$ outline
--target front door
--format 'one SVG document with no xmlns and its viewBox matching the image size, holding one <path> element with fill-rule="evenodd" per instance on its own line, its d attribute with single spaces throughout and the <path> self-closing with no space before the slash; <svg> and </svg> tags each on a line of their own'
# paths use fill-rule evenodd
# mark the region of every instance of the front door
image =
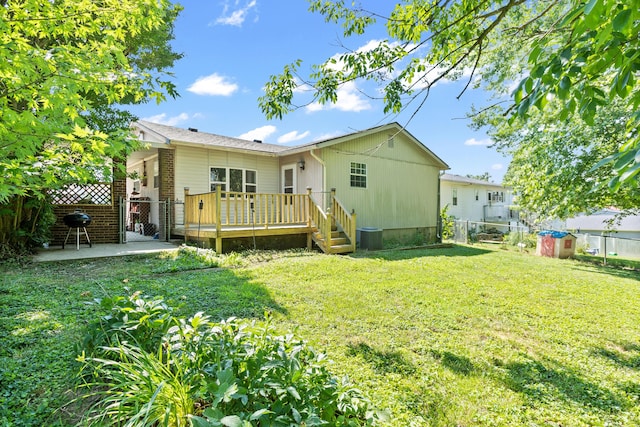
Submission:
<svg viewBox="0 0 640 427">
<path fill-rule="evenodd" d="M 281 182 L 282 184 L 282 193 L 287 194 L 294 194 L 296 185 L 295 164 L 287 165 L 282 166 Z"/>
<path fill-rule="evenodd" d="M 287 194 L 295 194 L 296 183 L 295 164 L 281 166 L 281 181 L 282 193 Z M 294 214 L 293 197 L 291 196 L 284 196 L 280 208 L 280 221 L 286 223 L 290 221 Z"/>
</svg>

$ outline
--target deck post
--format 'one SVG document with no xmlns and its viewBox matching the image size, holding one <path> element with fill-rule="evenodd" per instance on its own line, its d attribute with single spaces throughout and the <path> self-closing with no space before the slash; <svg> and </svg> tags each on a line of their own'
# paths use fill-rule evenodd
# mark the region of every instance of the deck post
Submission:
<svg viewBox="0 0 640 427">
<path fill-rule="evenodd" d="M 352 218 L 351 231 L 350 236 L 349 236 L 351 241 L 352 249 L 355 253 L 357 241 L 356 240 L 356 214 L 354 209 L 353 208 L 351 214 Z"/>
<path fill-rule="evenodd" d="M 307 226 L 311 228 L 311 222 L 312 222 L 311 218 L 312 206 L 312 200 L 311 198 L 312 190 L 311 186 L 306 188 L 307 192 Z"/>
<path fill-rule="evenodd" d="M 311 196 L 312 192 L 312 188 L 307 186 L 307 226 L 309 230 L 307 234 L 307 250 L 312 251 L 312 232 L 311 228 L 312 220 L 311 216 L 312 208 L 312 200 Z"/>
<path fill-rule="evenodd" d="M 185 243 L 189 242 L 188 241 L 188 231 L 189 227 L 188 220 L 187 221 L 188 216 L 186 210 L 188 209 L 189 205 L 187 201 L 189 194 L 189 187 L 184 187 L 184 210 L 183 214 L 184 218 L 183 217 L 184 229 L 184 235 Z"/>
<path fill-rule="evenodd" d="M 335 201 L 336 188 L 331 188 L 330 192 L 331 196 L 330 205 L 330 213 L 332 214 L 331 219 L 331 229 L 332 231 L 335 227 L 336 229 L 335 214 L 335 209 L 333 209 Z"/>
<path fill-rule="evenodd" d="M 221 186 L 217 184 L 216 189 L 215 215 L 216 223 L 216 233 L 215 242 L 216 250 L 217 255 L 222 253 L 222 247 L 221 224 L 222 219 L 221 210 Z"/>
</svg>

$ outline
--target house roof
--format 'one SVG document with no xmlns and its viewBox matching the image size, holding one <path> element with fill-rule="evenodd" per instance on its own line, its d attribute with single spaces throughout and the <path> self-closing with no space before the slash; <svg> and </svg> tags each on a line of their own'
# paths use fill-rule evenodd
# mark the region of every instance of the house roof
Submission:
<svg viewBox="0 0 640 427">
<path fill-rule="evenodd" d="M 256 154 L 274 155 L 288 149 L 289 147 L 246 140 L 214 134 L 164 125 L 141 120 L 136 122 L 137 126 L 143 130 L 151 131 L 165 140 L 167 144 L 176 143 L 185 143 L 191 145 L 197 145 L 243 151 L 250 151 Z"/>
<path fill-rule="evenodd" d="M 598 231 L 604 231 L 608 229 L 607 221 L 613 220 L 615 216 L 620 211 L 614 211 L 604 210 L 591 215 L 581 215 L 576 217 L 570 218 L 566 220 L 566 227 L 569 229 L 591 230 Z M 640 231 L 640 216 L 636 215 L 624 217 L 618 225 L 614 220 L 613 229 L 617 231 L 637 232 Z"/>
<path fill-rule="evenodd" d="M 355 138 L 369 135 L 385 131 L 392 130 L 397 133 L 403 133 L 422 150 L 429 156 L 438 163 L 441 170 L 446 170 L 450 168 L 445 162 L 410 133 L 396 122 L 393 122 L 388 124 L 379 126 L 356 132 L 340 136 L 292 147 L 281 153 L 282 155 L 293 154 L 329 147 Z"/>
<path fill-rule="evenodd" d="M 458 175 L 445 173 L 441 175 L 441 180 L 446 181 L 463 184 L 472 185 L 477 185 L 495 187 L 506 188 L 501 184 L 497 183 L 493 183 L 486 181 L 473 178 L 465 177 Z"/>
<path fill-rule="evenodd" d="M 392 123 L 341 136 L 292 147 L 245 140 L 208 133 L 195 130 L 185 129 L 140 120 L 134 124 L 142 130 L 152 132 L 165 141 L 166 144 L 181 143 L 192 145 L 214 147 L 230 150 L 249 152 L 256 154 L 268 155 L 272 156 L 294 154 L 332 146 L 354 138 L 391 130 L 397 133 L 403 133 L 438 164 L 441 170 L 449 169 L 448 165 L 412 135 L 397 123 Z"/>
</svg>

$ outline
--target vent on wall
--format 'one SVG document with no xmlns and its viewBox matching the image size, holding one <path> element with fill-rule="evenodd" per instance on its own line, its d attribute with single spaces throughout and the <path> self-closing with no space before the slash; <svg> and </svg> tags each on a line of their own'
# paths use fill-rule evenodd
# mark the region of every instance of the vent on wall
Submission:
<svg viewBox="0 0 640 427">
<path fill-rule="evenodd" d="M 388 148 L 394 148 L 394 136 L 392 135 L 391 134 L 388 138 Z"/>
</svg>

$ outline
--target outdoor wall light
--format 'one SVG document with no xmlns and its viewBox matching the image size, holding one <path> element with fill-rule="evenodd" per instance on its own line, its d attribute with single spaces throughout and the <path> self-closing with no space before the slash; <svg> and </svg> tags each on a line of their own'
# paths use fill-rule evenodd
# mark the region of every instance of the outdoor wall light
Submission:
<svg viewBox="0 0 640 427">
<path fill-rule="evenodd" d="M 303 160 L 299 160 L 297 164 L 300 169 L 301 170 L 305 170 L 305 161 Z"/>
</svg>

